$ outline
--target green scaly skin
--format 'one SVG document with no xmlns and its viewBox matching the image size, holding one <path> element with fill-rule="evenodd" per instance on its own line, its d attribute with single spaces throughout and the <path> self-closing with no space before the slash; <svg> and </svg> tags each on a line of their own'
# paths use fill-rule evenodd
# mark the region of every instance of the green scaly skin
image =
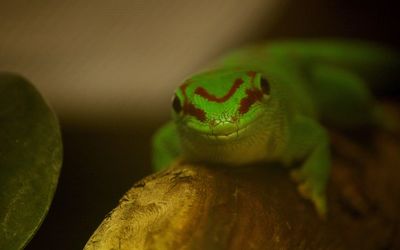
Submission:
<svg viewBox="0 0 400 250">
<path fill-rule="evenodd" d="M 155 170 L 165 169 L 176 158 L 180 156 L 189 161 L 220 163 L 231 165 L 237 165 L 263 161 L 264 162 L 279 161 L 285 166 L 293 166 L 295 162 L 301 162 L 301 166 L 292 170 L 291 175 L 298 184 L 298 188 L 302 196 L 312 201 L 321 217 L 326 214 L 327 208 L 325 192 L 331 165 L 329 140 L 326 129 L 319 123 L 323 121 L 344 128 L 352 128 L 366 124 L 378 124 L 376 113 L 379 109 L 364 82 L 364 79 L 380 85 L 384 76 L 395 70 L 398 64 L 398 57 L 391 51 L 363 43 L 340 41 L 298 41 L 296 42 L 279 42 L 245 48 L 231 53 L 221 59 L 211 68 L 190 77 L 176 90 L 173 102 L 173 120 L 164 126 L 155 134 L 153 142 L 153 161 Z"/>
</svg>

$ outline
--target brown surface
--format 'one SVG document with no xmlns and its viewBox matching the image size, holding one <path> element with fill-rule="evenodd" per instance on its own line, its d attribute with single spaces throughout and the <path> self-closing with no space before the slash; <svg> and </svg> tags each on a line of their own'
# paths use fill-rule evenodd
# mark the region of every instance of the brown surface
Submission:
<svg viewBox="0 0 400 250">
<path fill-rule="evenodd" d="M 112 211 L 103 222 L 89 241 L 85 249 L 197 249 L 400 249 L 399 217 L 400 205 L 400 157 L 399 153 L 400 141 L 398 137 L 384 132 L 364 131 L 353 135 L 351 140 L 346 136 L 337 132 L 332 132 L 332 138 L 334 157 L 332 176 L 328 189 L 329 205 L 329 213 L 325 221 L 318 218 L 311 204 L 300 197 L 286 170 L 277 166 L 246 166 L 234 169 L 221 166 L 210 166 L 190 165 L 179 161 L 169 170 L 152 175 L 137 183 L 121 200 L 119 206 Z"/>
</svg>

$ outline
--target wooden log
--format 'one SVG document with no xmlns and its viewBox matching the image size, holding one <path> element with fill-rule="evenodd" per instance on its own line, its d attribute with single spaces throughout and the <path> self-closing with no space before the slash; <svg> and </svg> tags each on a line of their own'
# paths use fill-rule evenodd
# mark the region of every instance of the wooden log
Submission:
<svg viewBox="0 0 400 250">
<path fill-rule="evenodd" d="M 311 203 L 301 198 L 294 183 L 290 180 L 288 171 L 277 164 L 264 164 L 236 167 L 191 164 L 178 160 L 169 169 L 152 175 L 135 184 L 120 201 L 119 205 L 108 215 L 92 236 L 85 247 L 86 250 L 119 249 L 400 249 L 400 142 L 399 137 L 382 131 L 365 131 L 349 137 L 338 132 L 331 132 L 333 159 L 333 165 L 331 177 L 328 187 L 328 217 L 324 220 L 320 219 Z"/>
</svg>

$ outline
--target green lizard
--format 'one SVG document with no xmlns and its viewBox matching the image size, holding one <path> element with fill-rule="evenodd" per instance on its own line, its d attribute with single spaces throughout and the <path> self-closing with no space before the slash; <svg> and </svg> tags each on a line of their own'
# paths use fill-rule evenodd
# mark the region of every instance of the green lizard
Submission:
<svg viewBox="0 0 400 250">
<path fill-rule="evenodd" d="M 363 81 L 382 83 L 384 75 L 394 70 L 398 63 L 397 58 L 391 51 L 362 43 L 338 41 L 298 41 L 296 42 L 279 42 L 240 49 L 224 57 L 207 70 L 191 76 L 176 90 L 172 103 L 173 119 L 160 129 L 153 138 L 153 162 L 155 170 L 160 170 L 166 167 L 178 156 L 190 161 L 210 162 L 236 165 L 263 161 L 267 162 L 276 161 L 285 166 L 292 166 L 294 162 L 301 162 L 301 166 L 292 170 L 291 175 L 298 184 L 298 188 L 302 196 L 312 201 L 320 215 L 324 216 L 327 210 L 326 197 L 326 187 L 331 164 L 328 134 L 321 121 L 344 128 L 352 128 L 365 124 L 375 125 L 379 124 L 379 108 Z"/>
</svg>

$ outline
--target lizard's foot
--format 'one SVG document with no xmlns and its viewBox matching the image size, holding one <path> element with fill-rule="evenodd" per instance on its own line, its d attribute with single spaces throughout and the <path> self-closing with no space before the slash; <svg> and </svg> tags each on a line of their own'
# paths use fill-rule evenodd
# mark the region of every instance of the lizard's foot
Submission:
<svg viewBox="0 0 400 250">
<path fill-rule="evenodd" d="M 297 188 L 299 192 L 304 198 L 312 201 L 318 213 L 321 218 L 325 218 L 327 211 L 327 205 L 325 191 L 325 182 L 316 177 L 316 176 L 304 174 L 303 169 L 296 169 L 291 171 L 291 176 L 294 181 L 298 184 Z"/>
</svg>

